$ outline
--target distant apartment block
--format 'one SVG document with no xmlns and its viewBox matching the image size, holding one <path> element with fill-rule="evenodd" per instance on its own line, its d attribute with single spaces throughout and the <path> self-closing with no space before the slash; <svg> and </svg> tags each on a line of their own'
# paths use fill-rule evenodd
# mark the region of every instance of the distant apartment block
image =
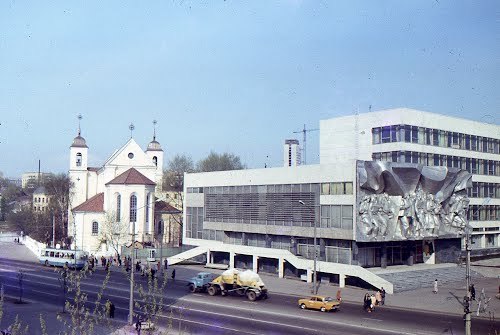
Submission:
<svg viewBox="0 0 500 335">
<path fill-rule="evenodd" d="M 299 141 L 295 139 L 287 139 L 286 141 L 285 139 L 284 150 L 284 155 L 283 159 L 284 165 L 289 167 L 294 166 L 299 166 L 301 163 L 301 155 Z"/>
</svg>

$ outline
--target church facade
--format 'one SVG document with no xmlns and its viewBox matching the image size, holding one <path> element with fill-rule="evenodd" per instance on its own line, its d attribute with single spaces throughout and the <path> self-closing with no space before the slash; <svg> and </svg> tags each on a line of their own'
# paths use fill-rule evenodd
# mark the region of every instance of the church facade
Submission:
<svg viewBox="0 0 500 335">
<path fill-rule="evenodd" d="M 88 162 L 90 149 L 79 131 L 70 148 L 69 176 L 73 184 L 73 188 L 70 195 L 68 234 L 73 240 L 73 247 L 84 250 L 96 255 L 113 255 L 120 252 L 121 246 L 131 243 L 132 233 L 135 240 L 147 244 L 155 244 L 155 205 L 159 204 L 155 195 L 162 188 L 163 166 L 164 153 L 159 142 L 156 141 L 156 133 L 144 151 L 132 137 L 120 148 L 113 153 L 100 167 L 89 167 Z"/>
</svg>

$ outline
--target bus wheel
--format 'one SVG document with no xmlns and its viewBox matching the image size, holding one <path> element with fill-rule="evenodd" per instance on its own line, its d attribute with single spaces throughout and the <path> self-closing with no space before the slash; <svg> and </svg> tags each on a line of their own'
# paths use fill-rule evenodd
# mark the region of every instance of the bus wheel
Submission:
<svg viewBox="0 0 500 335">
<path fill-rule="evenodd" d="M 47 259 L 44 264 L 45 266 L 49 266 L 49 263 Z"/>
</svg>

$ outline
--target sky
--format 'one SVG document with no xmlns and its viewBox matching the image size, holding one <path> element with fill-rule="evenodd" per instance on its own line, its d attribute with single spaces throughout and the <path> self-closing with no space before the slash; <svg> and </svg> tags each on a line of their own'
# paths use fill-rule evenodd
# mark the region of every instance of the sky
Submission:
<svg viewBox="0 0 500 335">
<path fill-rule="evenodd" d="M 133 138 L 145 149 L 153 135 L 153 120 L 157 120 L 156 137 L 165 151 L 165 165 L 174 154 L 188 154 L 196 162 L 214 151 L 235 153 L 250 168 L 282 165 L 284 139 L 304 139 L 294 131 L 319 128 L 319 120 L 352 114 L 399 107 L 405 107 L 481 121 L 500 123 L 500 28 L 500 1 L 311 1 L 289 0 L 275 1 L 185 0 L 143 1 L 5 1 L 0 2 L 0 171 L 6 177 L 19 178 L 23 172 L 37 171 L 40 159 L 42 172 L 66 173 L 69 168 L 69 148 L 78 130 L 78 115 L 82 114 L 81 131 L 89 147 L 89 166 L 99 166 L 130 138 L 129 124 L 134 123 Z M 319 163 L 319 131 L 310 131 L 307 136 L 307 164 Z"/>
</svg>

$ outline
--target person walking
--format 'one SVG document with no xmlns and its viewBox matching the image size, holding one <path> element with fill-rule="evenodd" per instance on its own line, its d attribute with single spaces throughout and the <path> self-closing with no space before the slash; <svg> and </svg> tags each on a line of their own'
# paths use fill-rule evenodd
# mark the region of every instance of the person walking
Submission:
<svg viewBox="0 0 500 335">
<path fill-rule="evenodd" d="M 475 297 L 476 294 L 474 284 L 471 284 L 470 289 L 471 296 L 471 300 L 476 300 Z"/>
<path fill-rule="evenodd" d="M 157 263 L 157 271 L 160 272 L 161 270 L 161 264 L 159 260 Z"/>
<path fill-rule="evenodd" d="M 376 302 L 377 307 L 378 305 L 382 305 L 382 298 L 380 290 L 378 290 L 375 294 Z"/>
<path fill-rule="evenodd" d="M 385 304 L 385 300 L 386 292 L 382 286 L 381 289 L 381 299 L 382 297 L 381 304 L 383 305 Z"/>
<path fill-rule="evenodd" d="M 366 293 L 363 300 L 363 307 L 366 312 L 371 312 L 371 299 L 369 294 L 367 293 Z"/>
<path fill-rule="evenodd" d="M 336 294 L 336 298 L 338 302 L 341 302 L 342 298 L 341 297 L 341 289 L 339 288 Z"/>
<path fill-rule="evenodd" d="M 114 318 L 115 310 L 115 304 L 114 306 L 113 302 L 110 302 L 109 307 L 109 312 L 110 318 Z"/>
<path fill-rule="evenodd" d="M 436 278 L 433 285 L 433 293 L 436 294 L 438 293 L 438 281 Z"/>
<path fill-rule="evenodd" d="M 374 294 L 371 294 L 370 298 L 371 300 L 371 306 L 370 306 L 372 310 L 374 310 L 374 306 L 375 308 L 377 302 L 376 298 Z"/>
<path fill-rule="evenodd" d="M 164 267 L 166 271 L 168 268 L 168 260 L 166 257 L 164 260 Z"/>
<path fill-rule="evenodd" d="M 176 271 L 177 270 L 173 269 L 171 274 L 171 278 L 174 280 L 175 280 L 176 272 Z"/>
</svg>

